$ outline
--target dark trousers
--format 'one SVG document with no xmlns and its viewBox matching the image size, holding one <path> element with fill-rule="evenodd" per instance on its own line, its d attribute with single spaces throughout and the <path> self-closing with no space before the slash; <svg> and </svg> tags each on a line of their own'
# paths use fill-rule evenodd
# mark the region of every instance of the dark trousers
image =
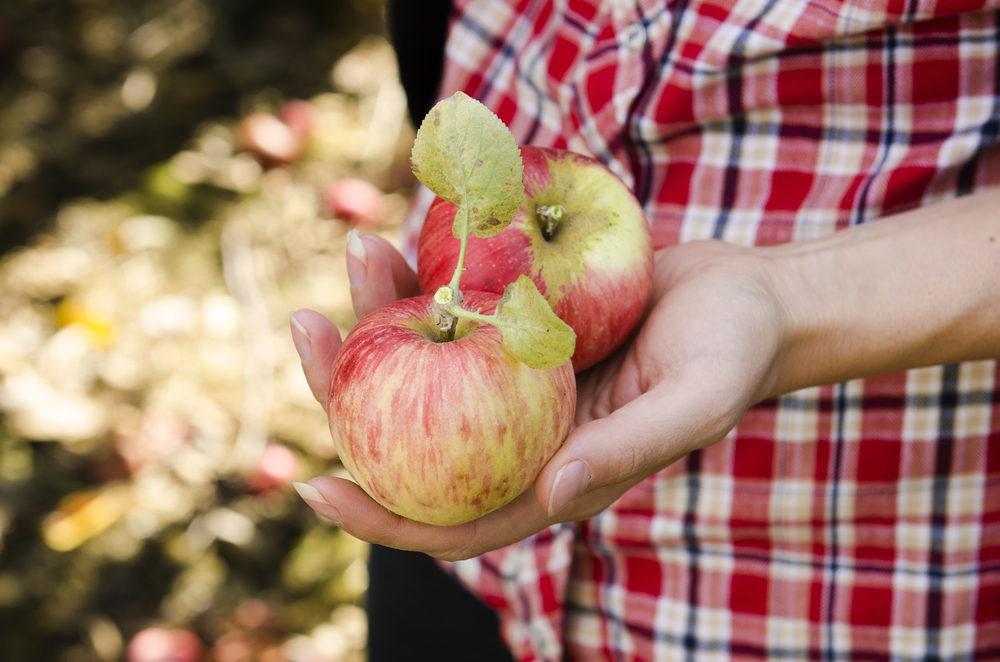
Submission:
<svg viewBox="0 0 1000 662">
<path fill-rule="evenodd" d="M 407 94 L 408 110 L 414 126 L 418 127 L 436 99 L 444 65 L 444 53 L 448 24 L 452 9 L 452 0 L 394 0 L 389 3 L 387 16 L 390 35 L 398 60 L 400 80 Z"/>
<path fill-rule="evenodd" d="M 421 553 L 399 551 L 373 544 L 369 561 L 370 582 L 366 598 L 366 607 L 369 623 L 368 662 L 512 662 L 512 656 L 499 637 L 498 618 L 492 610 L 437 566 L 433 559 Z"/>
</svg>

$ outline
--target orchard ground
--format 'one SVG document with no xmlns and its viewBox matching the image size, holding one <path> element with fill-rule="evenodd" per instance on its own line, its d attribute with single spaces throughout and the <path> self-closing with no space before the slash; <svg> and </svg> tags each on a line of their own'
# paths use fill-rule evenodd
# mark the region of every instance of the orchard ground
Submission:
<svg viewBox="0 0 1000 662">
<path fill-rule="evenodd" d="M 367 583 L 364 545 L 317 518 L 290 487 L 290 481 L 341 471 L 321 409 L 311 396 L 288 333 L 288 312 L 308 306 L 327 315 L 346 333 L 354 324 L 345 269 L 346 232 L 360 221 L 392 240 L 414 183 L 407 167 L 412 135 L 391 49 L 383 38 L 380 2 L 229 3 L 210 0 L 119 2 L 94 3 L 38 2 L 0 8 L 0 649 L 13 660 L 109 662 L 174 642 L 204 661 L 329 662 L 363 660 L 366 624 L 360 607 Z M 240 121 L 256 113 L 282 116 L 303 143 L 291 164 L 262 151 L 274 136 L 247 140 Z M 331 186 L 347 178 L 373 184 L 363 200 L 337 200 Z M 289 110 L 289 100 L 309 102 Z"/>
</svg>

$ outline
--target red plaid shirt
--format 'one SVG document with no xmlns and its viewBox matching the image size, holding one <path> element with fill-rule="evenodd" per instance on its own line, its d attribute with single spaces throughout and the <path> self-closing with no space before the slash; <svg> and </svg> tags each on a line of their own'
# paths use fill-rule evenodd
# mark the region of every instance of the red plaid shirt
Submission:
<svg viewBox="0 0 1000 662">
<path fill-rule="evenodd" d="M 754 407 L 724 440 L 656 474 L 591 521 L 557 526 L 519 544 L 454 566 L 456 574 L 500 614 L 503 636 L 519 660 L 892 660 L 1000 660 L 1000 372 L 993 361 L 929 368 L 796 392 Z M 658 246 L 709 237 L 751 246 L 820 236 L 885 215 L 1000 184 L 1000 15 L 972 0 L 778 0 L 631 2 L 458 0 L 447 45 L 442 97 L 461 89 L 491 107 L 522 142 L 593 154 L 620 175 L 644 205 Z"/>
</svg>

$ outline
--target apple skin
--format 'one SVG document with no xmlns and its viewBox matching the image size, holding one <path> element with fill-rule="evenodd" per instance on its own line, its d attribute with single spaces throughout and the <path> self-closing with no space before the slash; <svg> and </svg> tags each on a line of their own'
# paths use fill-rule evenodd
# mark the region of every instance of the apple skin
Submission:
<svg viewBox="0 0 1000 662">
<path fill-rule="evenodd" d="M 595 159 L 568 151 L 521 145 L 525 196 L 518 214 L 506 229 L 488 240 L 470 236 L 460 288 L 499 293 L 522 274 L 531 278 L 559 318 L 573 328 L 578 340 L 572 362 L 578 373 L 611 354 L 627 339 L 644 314 L 652 285 L 653 251 L 647 220 L 634 195 L 617 176 Z M 418 240 L 417 265 L 421 291 L 431 294 L 451 280 L 461 245 L 451 232 L 457 207 L 439 198 L 431 205 Z M 547 240 L 542 232 L 537 207 L 559 205 L 567 209 L 554 236 Z"/>
<path fill-rule="evenodd" d="M 311 137 L 315 129 L 317 122 L 318 111 L 310 102 L 299 99 L 293 99 L 286 102 L 282 107 L 279 113 L 279 119 L 290 128 L 305 141 Z"/>
<path fill-rule="evenodd" d="M 324 189 L 321 195 L 323 206 L 332 217 L 368 225 L 378 225 L 384 216 L 383 196 L 381 191 L 372 183 L 358 178 L 343 178 L 332 183 Z"/>
<path fill-rule="evenodd" d="M 129 642 L 126 653 L 126 662 L 201 662 L 204 652 L 204 648 L 200 639 L 190 631 L 179 629 L 170 630 L 154 627 L 150 627 L 139 632 Z"/>
<path fill-rule="evenodd" d="M 576 382 L 570 362 L 549 370 L 531 369 L 503 348 L 497 327 L 459 319 L 454 341 L 437 342 L 433 297 L 421 296 L 395 302 L 366 316 L 346 337 L 334 365 L 327 403 L 332 436 L 341 460 L 352 476 L 371 497 L 397 515 L 434 525 L 453 525 L 471 521 L 506 504 L 528 488 L 567 436 L 576 408 Z M 491 293 L 465 292 L 464 309 L 491 315 L 500 297 Z"/>
<path fill-rule="evenodd" d="M 304 144 L 303 137 L 277 117 L 269 113 L 257 112 L 243 118 L 238 129 L 238 141 L 240 145 L 254 155 L 267 167 L 293 163 L 302 155 Z"/>
<path fill-rule="evenodd" d="M 269 444 L 264 449 L 256 465 L 245 478 L 245 484 L 250 492 L 257 494 L 270 490 L 287 488 L 297 479 L 301 470 L 301 462 L 298 456 L 288 447 L 280 444 Z"/>
</svg>

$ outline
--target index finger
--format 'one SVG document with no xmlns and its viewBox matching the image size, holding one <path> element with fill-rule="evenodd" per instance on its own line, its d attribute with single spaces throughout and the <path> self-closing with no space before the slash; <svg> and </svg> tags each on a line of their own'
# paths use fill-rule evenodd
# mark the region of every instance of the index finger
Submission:
<svg viewBox="0 0 1000 662">
<path fill-rule="evenodd" d="M 505 506 L 476 520 L 456 526 L 435 526 L 408 519 L 392 513 L 376 502 L 356 484 L 346 479 L 330 477 L 319 477 L 311 480 L 306 486 L 315 489 L 315 493 L 296 484 L 297 489 L 310 506 L 353 536 L 368 542 L 403 550 L 419 551 L 443 560 L 454 561 L 471 558 L 522 540 L 554 523 L 541 508 L 530 489 Z"/>
<path fill-rule="evenodd" d="M 391 243 L 379 236 L 370 234 L 362 235 L 354 228 L 347 234 L 347 266 L 351 287 L 352 302 L 357 319 L 361 319 L 370 313 L 399 299 L 415 296 L 420 293 L 419 284 L 416 275 L 399 252 Z"/>
<path fill-rule="evenodd" d="M 290 314 L 290 326 L 293 342 L 302 362 L 302 368 L 308 384 L 316 400 L 326 409 L 330 380 L 334 364 L 342 342 L 339 331 L 325 316 L 313 310 L 301 309 Z"/>
</svg>

